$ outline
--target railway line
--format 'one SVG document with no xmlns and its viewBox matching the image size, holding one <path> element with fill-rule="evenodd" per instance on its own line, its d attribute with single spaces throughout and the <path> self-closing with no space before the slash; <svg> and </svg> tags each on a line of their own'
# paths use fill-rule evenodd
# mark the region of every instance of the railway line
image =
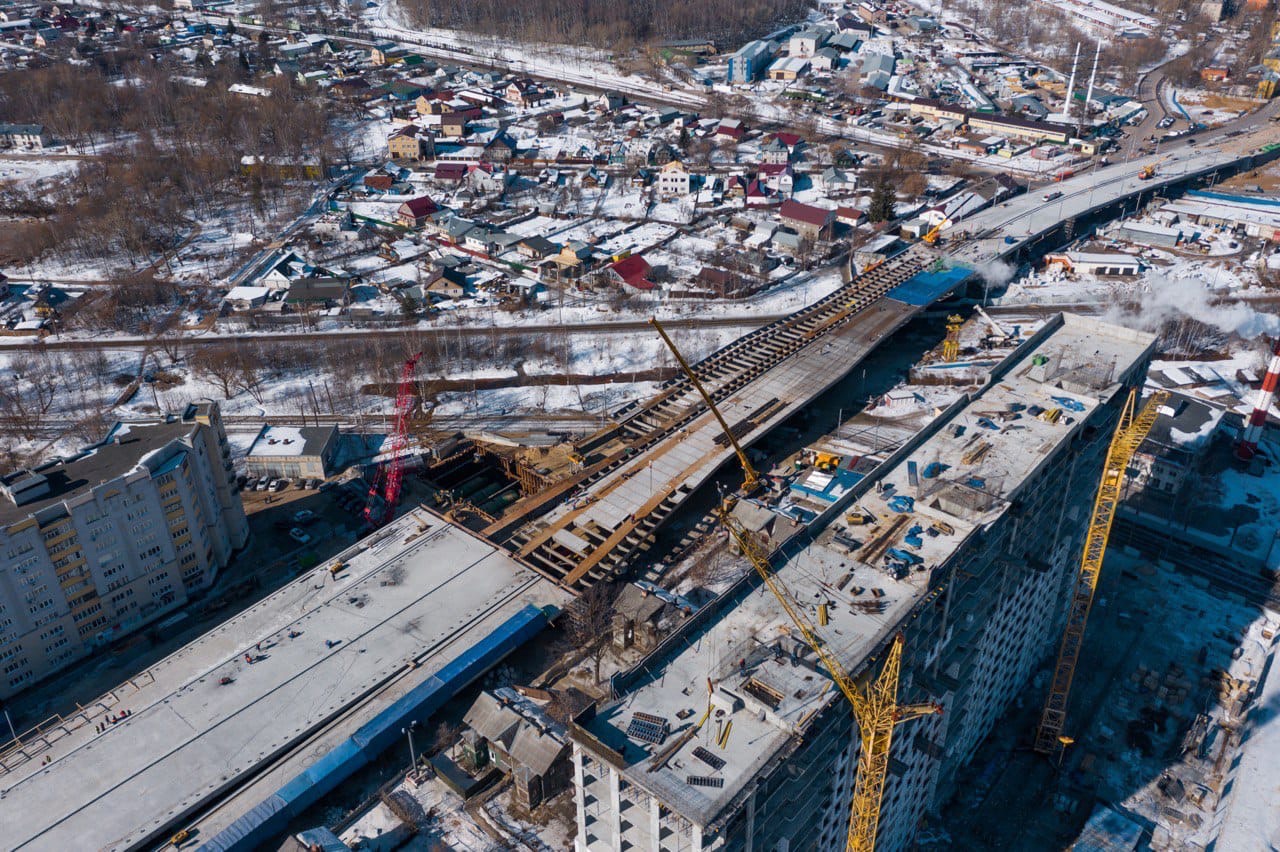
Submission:
<svg viewBox="0 0 1280 852">
<path fill-rule="evenodd" d="M 215 346 L 242 343 L 324 343 L 363 340 L 373 337 L 406 338 L 427 343 L 436 340 L 515 338 L 561 334 L 629 334 L 650 329 L 644 320 L 619 320 L 574 324 L 554 323 L 502 326 L 409 327 L 371 328 L 321 332 L 256 332 L 248 334 L 195 334 L 175 340 L 164 339 L 165 345 L 177 345 L 182 348 Z M 157 343 L 154 338 L 127 337 L 98 339 L 66 339 L 48 338 L 34 342 L 26 339 L 0 339 L 0 349 L 29 349 L 45 351 L 90 351 L 146 348 Z M 670 328 L 755 328 L 761 323 L 775 321 L 782 315 L 766 314 L 758 317 L 735 316 L 663 320 Z"/>
</svg>

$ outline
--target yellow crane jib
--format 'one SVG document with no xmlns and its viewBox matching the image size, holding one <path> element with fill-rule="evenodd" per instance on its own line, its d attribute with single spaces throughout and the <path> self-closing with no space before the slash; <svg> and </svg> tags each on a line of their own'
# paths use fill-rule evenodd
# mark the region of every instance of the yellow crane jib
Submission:
<svg viewBox="0 0 1280 852">
<path fill-rule="evenodd" d="M 682 370 L 699 393 L 707 406 L 715 417 L 734 450 L 744 473 L 742 489 L 744 494 L 750 494 L 756 491 L 762 484 L 760 477 L 736 437 L 716 406 L 710 395 L 703 386 L 665 329 L 655 317 L 651 317 L 650 322 L 674 356 Z"/>
<path fill-rule="evenodd" d="M 1126 469 L 1136 451 L 1148 434 L 1169 394 L 1162 390 L 1155 391 L 1135 415 L 1137 389 L 1132 389 L 1127 399 L 1108 450 L 1086 537 L 1072 602 L 1054 670 L 1051 688 L 1044 707 L 1035 742 L 1035 751 L 1051 756 L 1071 741 L 1063 735 L 1071 686 L 1082 645 L 1088 617 L 1100 574 L 1112 524 L 1120 498 Z"/>
<path fill-rule="evenodd" d="M 949 219 L 944 218 L 920 238 L 927 244 L 932 245 L 937 242 L 943 230 L 952 223 Z"/>
<path fill-rule="evenodd" d="M 881 802 L 888 773 L 893 729 L 899 723 L 942 712 L 941 705 L 934 703 L 898 705 L 897 694 L 904 638 L 900 633 L 891 642 L 880 674 L 862 684 L 856 683 L 843 666 L 827 649 L 806 612 L 772 571 L 765 548 L 731 515 L 729 504 L 722 503 L 717 510 L 720 521 L 756 570 L 851 706 L 858 725 L 861 746 L 853 799 L 851 803 L 847 847 L 850 852 L 873 852 L 879 823 Z"/>
</svg>

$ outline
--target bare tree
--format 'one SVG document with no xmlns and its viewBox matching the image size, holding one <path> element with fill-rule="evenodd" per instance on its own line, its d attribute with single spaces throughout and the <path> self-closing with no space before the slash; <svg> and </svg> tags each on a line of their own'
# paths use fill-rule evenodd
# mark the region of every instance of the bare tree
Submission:
<svg viewBox="0 0 1280 852">
<path fill-rule="evenodd" d="M 581 653 L 593 663 L 594 682 L 599 685 L 601 664 L 608 648 L 617 591 L 611 583 L 597 583 L 589 588 L 566 608 L 566 637 L 574 650 Z"/>
<path fill-rule="evenodd" d="M 195 350 L 190 359 L 193 372 L 198 376 L 214 383 L 221 389 L 224 399 L 231 398 L 237 382 L 242 378 L 242 366 L 241 359 L 234 346 L 226 343 L 212 346 L 202 347 Z"/>
</svg>

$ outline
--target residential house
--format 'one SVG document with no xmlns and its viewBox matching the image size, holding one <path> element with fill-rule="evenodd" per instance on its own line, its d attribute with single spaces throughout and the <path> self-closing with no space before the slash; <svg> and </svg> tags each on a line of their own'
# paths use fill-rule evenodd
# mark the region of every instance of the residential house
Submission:
<svg viewBox="0 0 1280 852">
<path fill-rule="evenodd" d="M 506 163 L 513 159 L 518 149 L 515 140 L 504 131 L 499 131 L 484 147 L 484 153 L 482 159 L 487 162 L 496 163 Z"/>
<path fill-rule="evenodd" d="M 561 247 L 560 252 L 552 258 L 553 263 L 543 268 L 552 273 L 558 280 L 579 278 L 590 270 L 594 265 L 594 253 L 589 245 L 580 241 L 571 241 Z"/>
<path fill-rule="evenodd" d="M 441 115 L 439 125 L 440 135 L 447 138 L 460 138 L 466 136 L 468 120 L 466 114 L 461 112 L 452 112 Z"/>
<path fill-rule="evenodd" d="M 450 186 L 455 186 L 461 183 L 467 176 L 468 167 L 466 163 L 444 162 L 435 164 L 433 175 L 434 180 L 438 183 Z"/>
<path fill-rule="evenodd" d="M 782 196 L 790 196 L 794 190 L 794 172 L 792 166 L 788 163 L 776 165 L 765 164 L 760 166 L 758 173 L 757 180 L 775 194 Z"/>
<path fill-rule="evenodd" d="M 656 285 L 650 280 L 653 270 L 649 263 L 639 255 L 631 255 L 609 265 L 608 269 L 610 274 L 618 281 L 635 289 L 643 291 L 652 291 Z"/>
<path fill-rule="evenodd" d="M 790 159 L 790 149 L 775 136 L 764 143 L 760 149 L 762 163 L 773 165 L 777 165 L 786 164 Z"/>
<path fill-rule="evenodd" d="M 350 300 L 350 280 L 338 277 L 308 277 L 296 279 L 291 282 L 285 297 L 285 304 L 292 308 L 303 310 L 318 307 L 328 308 L 347 305 Z"/>
<path fill-rule="evenodd" d="M 572 776 L 571 749 L 564 724 L 550 716 L 548 705 L 559 696 L 538 690 L 503 687 L 496 690 L 482 692 L 466 713 L 463 720 L 467 728 L 462 737 L 463 763 L 476 773 L 492 764 L 511 777 L 513 785 L 513 799 L 519 811 L 528 813 L 569 787 Z M 576 702 L 568 716 L 574 719 L 591 704 L 586 699 Z"/>
<path fill-rule="evenodd" d="M 741 121 L 737 119 L 722 119 L 718 124 L 716 128 L 715 135 L 720 138 L 735 141 L 740 141 L 745 133 L 745 128 Z"/>
<path fill-rule="evenodd" d="M 233 312 L 244 312 L 259 309 L 264 305 L 271 291 L 269 287 L 255 286 L 237 286 L 228 291 L 221 302 L 224 309 Z"/>
<path fill-rule="evenodd" d="M 832 225 L 835 215 L 832 210 L 802 203 L 789 199 L 783 202 L 778 212 L 778 217 L 781 223 L 811 240 L 816 240 L 830 237 Z"/>
<path fill-rule="evenodd" d="M 435 156 L 434 139 L 430 132 L 411 124 L 398 129 L 388 137 L 388 154 L 393 159 L 416 160 L 430 159 Z"/>
<path fill-rule="evenodd" d="M 384 66 L 403 61 L 407 51 L 403 48 L 391 42 L 383 42 L 373 46 L 370 51 L 370 63 L 375 66 Z"/>
<path fill-rule="evenodd" d="M 403 202 L 397 210 L 396 223 L 403 227 L 412 229 L 421 228 L 428 218 L 439 210 L 438 206 L 429 196 L 422 196 Z"/>
<path fill-rule="evenodd" d="M 851 227 L 856 227 L 863 223 L 866 216 L 865 212 L 856 208 L 845 206 L 841 206 L 836 209 L 835 216 L 835 222 Z"/>
<path fill-rule="evenodd" d="M 694 280 L 699 289 L 704 291 L 717 298 L 740 298 L 752 292 L 760 286 L 760 282 L 749 278 L 738 272 L 720 268 L 704 266 L 697 274 Z"/>
<path fill-rule="evenodd" d="M 658 194 L 663 197 L 682 197 L 688 195 L 691 189 L 691 175 L 681 160 L 672 160 L 659 170 L 657 178 Z"/>
<path fill-rule="evenodd" d="M 519 78 L 510 82 L 504 92 L 506 100 L 510 103 L 520 107 L 527 108 L 535 106 L 550 98 L 550 93 L 541 87 L 534 81 L 528 78 Z"/>
<path fill-rule="evenodd" d="M 598 97 L 596 101 L 596 106 L 601 112 L 612 113 L 621 109 L 626 103 L 624 96 L 617 92 L 606 92 Z"/>
<path fill-rule="evenodd" d="M 543 237 L 534 235 L 523 239 L 516 246 L 517 250 L 522 256 L 535 261 L 540 261 L 555 254 L 559 251 L 559 246 Z"/>
<path fill-rule="evenodd" d="M 467 185 L 473 192 L 481 194 L 492 194 L 504 191 L 511 177 L 511 173 L 501 166 L 496 166 L 490 163 L 483 162 L 469 165 L 466 180 Z"/>
</svg>

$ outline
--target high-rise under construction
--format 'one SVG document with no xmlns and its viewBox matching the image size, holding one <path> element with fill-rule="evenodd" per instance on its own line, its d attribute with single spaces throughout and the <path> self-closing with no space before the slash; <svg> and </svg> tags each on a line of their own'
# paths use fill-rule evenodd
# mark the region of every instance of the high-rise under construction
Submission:
<svg viewBox="0 0 1280 852">
<path fill-rule="evenodd" d="M 903 701 L 936 701 L 946 711 L 901 726 L 895 736 L 876 849 L 907 848 L 925 815 L 936 812 L 951 794 L 956 774 L 1057 644 L 1079 561 L 1080 547 L 1110 434 L 1130 388 L 1142 383 L 1154 345 L 1153 336 L 1067 314 L 1051 321 L 993 370 L 985 384 L 956 401 L 790 540 L 774 542 L 776 575 L 814 623 L 823 647 L 850 672 L 873 670 L 896 634 L 906 638 L 899 695 Z M 750 574 L 744 576 L 613 684 L 615 699 L 573 732 L 578 850 L 833 849 L 844 847 L 858 756 L 857 730 L 848 705 L 773 596 Z M 771 535 L 770 511 L 743 502 L 737 516 L 762 536 Z"/>
</svg>

